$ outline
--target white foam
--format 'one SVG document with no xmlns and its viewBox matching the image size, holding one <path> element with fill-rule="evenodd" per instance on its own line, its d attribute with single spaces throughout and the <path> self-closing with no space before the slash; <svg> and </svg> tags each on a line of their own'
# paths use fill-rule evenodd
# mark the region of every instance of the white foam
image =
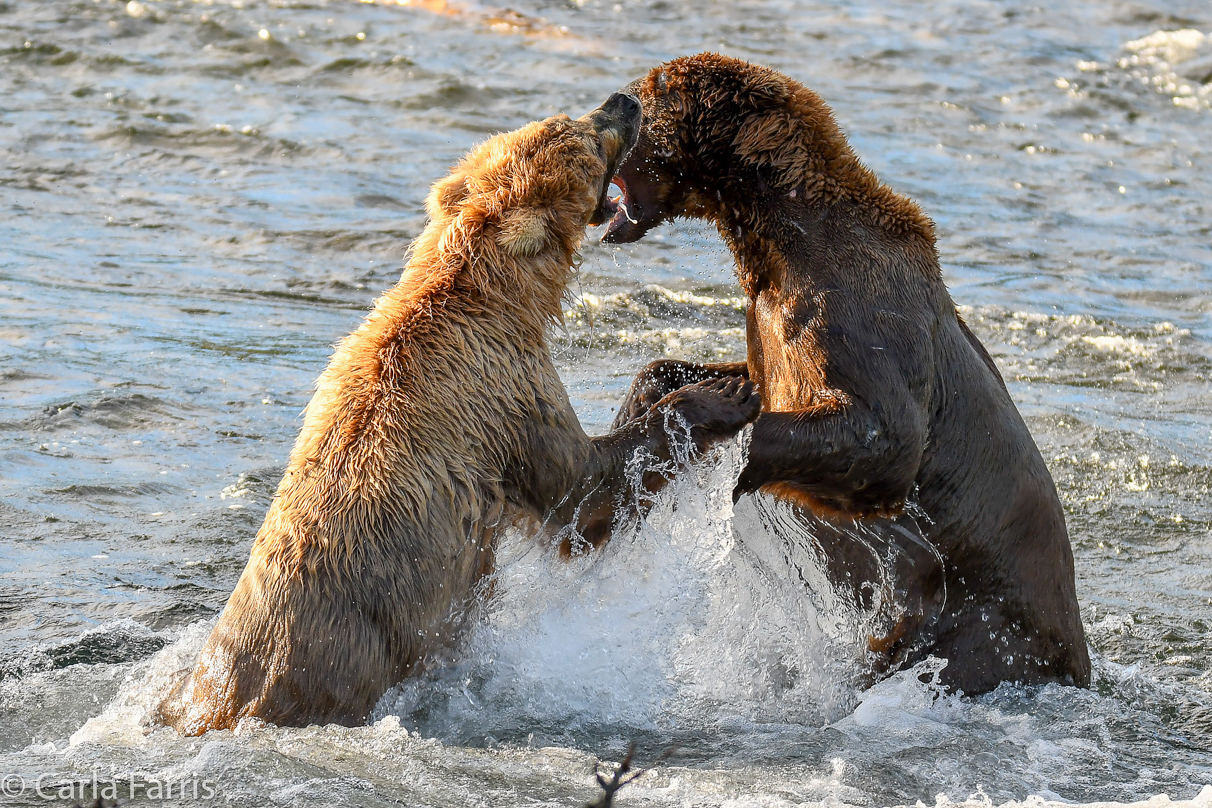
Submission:
<svg viewBox="0 0 1212 808">
<path fill-rule="evenodd" d="M 70 738 L 70 745 L 93 743 L 128 745 L 139 745 L 150 729 L 150 714 L 192 668 L 216 620 L 197 622 L 185 629 L 179 639 L 163 648 L 151 658 L 134 666 L 116 696 L 100 714 L 89 719 Z"/>
<path fill-rule="evenodd" d="M 1075 803 L 1057 799 L 1046 799 L 1040 796 L 1032 796 L 1020 801 L 1009 801 L 998 804 L 998 808 L 1076 808 L 1080 806 L 1084 808 L 1209 808 L 1212 804 L 1212 786 L 1205 786 L 1192 800 L 1173 800 L 1166 794 L 1156 795 L 1146 800 L 1130 802 L 1103 801 L 1084 803 Z M 958 801 L 949 799 L 944 795 L 939 795 L 934 804 L 935 808 L 993 808 L 994 803 L 984 794 L 973 794 L 968 799 Z M 919 801 L 916 805 L 924 808 L 924 803 Z"/>
</svg>

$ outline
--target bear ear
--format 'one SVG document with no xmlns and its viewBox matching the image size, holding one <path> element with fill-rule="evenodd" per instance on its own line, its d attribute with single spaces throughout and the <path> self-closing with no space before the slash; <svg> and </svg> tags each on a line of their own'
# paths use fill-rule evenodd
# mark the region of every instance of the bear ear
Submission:
<svg viewBox="0 0 1212 808">
<path fill-rule="evenodd" d="M 779 76 L 771 72 L 758 72 L 748 78 L 745 90 L 749 97 L 755 102 L 754 106 L 760 109 L 767 109 L 782 106 L 788 95 L 784 80 Z"/>
<path fill-rule="evenodd" d="M 430 218 L 434 219 L 457 214 L 457 206 L 467 197 L 469 192 L 466 180 L 466 175 L 462 173 L 456 173 L 441 180 L 434 184 L 426 201 L 426 205 Z"/>
<path fill-rule="evenodd" d="M 500 222 L 499 242 L 506 252 L 517 257 L 532 257 L 543 251 L 547 246 L 549 235 L 546 216 L 540 208 L 527 207 L 510 211 Z"/>
<path fill-rule="evenodd" d="M 784 110 L 753 114 L 743 121 L 737 131 L 733 144 L 738 157 L 754 166 L 774 170 L 774 184 L 781 186 L 794 186 L 803 181 L 805 173 L 810 167 L 811 156 L 798 122 Z"/>
</svg>

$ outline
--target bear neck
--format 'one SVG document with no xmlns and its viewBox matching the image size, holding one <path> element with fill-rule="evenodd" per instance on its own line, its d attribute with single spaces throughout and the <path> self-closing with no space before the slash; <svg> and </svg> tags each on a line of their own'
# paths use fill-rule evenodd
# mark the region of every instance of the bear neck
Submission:
<svg viewBox="0 0 1212 808">
<path fill-rule="evenodd" d="M 777 72 L 716 54 L 702 54 L 677 60 L 667 65 L 669 81 L 686 98 L 698 99 L 670 129 L 687 133 L 681 144 L 686 186 L 694 189 L 685 201 L 684 214 L 713 221 L 736 256 L 742 284 L 749 290 L 771 280 L 787 262 L 799 260 L 819 272 L 861 270 L 846 255 L 892 253 L 934 278 L 939 276 L 933 224 L 913 201 L 889 189 L 858 159 L 825 103 L 815 92 Z"/>
<path fill-rule="evenodd" d="M 735 256 L 741 284 L 752 297 L 760 287 L 776 281 L 785 266 L 806 266 L 822 280 L 830 273 L 879 272 L 882 265 L 914 266 L 929 278 L 940 278 L 933 224 L 913 201 L 884 185 L 857 158 L 825 107 L 814 95 L 808 100 L 792 98 L 783 110 L 757 112 L 728 126 L 703 126 L 698 129 L 714 133 L 714 137 L 697 145 L 693 161 L 699 174 L 694 185 L 701 189 L 689 202 L 690 210 L 714 223 Z M 755 134 L 773 114 L 780 121 L 774 127 L 780 137 L 764 141 Z M 871 257 L 896 255 L 894 263 Z"/>
<path fill-rule="evenodd" d="M 856 284 L 887 288 L 924 278 L 932 285 L 943 283 L 934 241 L 872 225 L 865 211 L 853 204 L 839 203 L 820 209 L 785 199 L 758 196 L 747 198 L 744 204 L 731 205 L 709 216 L 734 257 L 739 284 L 751 300 L 769 289 L 780 295 L 802 287 L 848 288 Z"/>
<path fill-rule="evenodd" d="M 535 256 L 513 256 L 500 249 L 481 222 L 469 227 L 458 216 L 430 222 L 412 247 L 412 255 L 403 273 L 400 286 L 417 298 L 462 310 L 476 317 L 493 312 L 536 332 L 562 321 L 562 305 L 572 274 L 572 257 L 577 245 L 560 236 L 550 248 Z"/>
</svg>

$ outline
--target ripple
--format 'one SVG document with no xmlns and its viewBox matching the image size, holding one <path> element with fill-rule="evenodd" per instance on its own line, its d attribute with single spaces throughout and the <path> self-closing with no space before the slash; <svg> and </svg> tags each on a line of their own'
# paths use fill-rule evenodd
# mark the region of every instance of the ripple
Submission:
<svg viewBox="0 0 1212 808">
<path fill-rule="evenodd" d="M 179 402 L 170 402 L 157 397 L 135 393 L 127 395 L 105 395 L 86 401 L 71 400 L 48 405 L 41 414 L 24 422 L 21 428 L 37 431 L 56 431 L 75 428 L 81 423 L 88 423 L 114 430 L 131 430 L 152 425 L 163 425 L 182 420 L 185 416 L 186 407 Z"/>
<path fill-rule="evenodd" d="M 1142 327 L 1125 326 L 1109 318 L 1014 311 L 998 307 L 959 307 L 976 333 L 992 352 L 1008 376 L 1017 380 L 1152 393 L 1165 388 L 1197 384 L 1212 379 L 1212 355 L 1206 343 L 1187 330 L 1165 321 Z"/>
</svg>

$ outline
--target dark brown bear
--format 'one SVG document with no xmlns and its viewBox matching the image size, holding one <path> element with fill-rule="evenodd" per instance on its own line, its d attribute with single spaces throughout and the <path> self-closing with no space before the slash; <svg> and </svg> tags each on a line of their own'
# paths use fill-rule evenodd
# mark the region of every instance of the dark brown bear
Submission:
<svg viewBox="0 0 1212 808">
<path fill-rule="evenodd" d="M 561 115 L 489 139 L 432 188 L 428 203 L 430 221 L 415 243 L 401 281 L 381 297 L 362 325 L 342 341 L 319 382 L 286 470 L 239 581 L 190 675 L 160 707 L 158 718 L 188 735 L 232 727 L 248 716 L 282 725 L 360 724 L 386 689 L 419 669 L 429 653 L 449 644 L 455 615 L 493 564 L 496 536 L 509 525 L 546 518 L 553 525 L 574 523 L 595 546 L 608 538 L 617 510 L 631 492 L 625 468 L 639 450 L 668 461 L 671 453 L 664 422 L 668 414 L 683 419 L 699 449 L 734 434 L 759 414 L 750 383 L 737 377 L 674 391 L 651 415 L 601 438 L 585 436 L 551 359 L 547 330 L 560 316 L 574 254 L 588 224 L 614 213 L 605 196 L 614 168 L 635 139 L 641 113 L 634 97 L 615 95 L 596 111 L 576 121 Z"/>
<path fill-rule="evenodd" d="M 900 603 L 870 647 L 876 671 L 932 655 L 950 660 L 941 680 L 972 695 L 1004 682 L 1089 684 L 1090 666 L 1075 590 L 1073 559 L 1054 482 L 990 355 L 958 315 L 940 274 L 933 226 L 914 202 L 884 186 L 858 159 L 818 95 L 775 71 L 711 53 L 669 61 L 627 87 L 645 106 L 640 140 L 615 179 L 624 192 L 603 241 L 633 242 L 659 223 L 679 216 L 711 220 L 734 254 L 738 278 L 747 296 L 747 362 L 705 366 L 672 361 L 653 362 L 636 380 L 615 424 L 637 417 L 668 391 L 693 381 L 745 372 L 757 385 L 764 402 L 737 494 L 762 489 L 787 502 L 818 546 L 835 581 L 868 605 L 875 598 L 881 569 L 893 575 L 878 597 Z M 921 508 L 925 518 L 911 519 L 904 513 L 908 501 Z"/>
</svg>

